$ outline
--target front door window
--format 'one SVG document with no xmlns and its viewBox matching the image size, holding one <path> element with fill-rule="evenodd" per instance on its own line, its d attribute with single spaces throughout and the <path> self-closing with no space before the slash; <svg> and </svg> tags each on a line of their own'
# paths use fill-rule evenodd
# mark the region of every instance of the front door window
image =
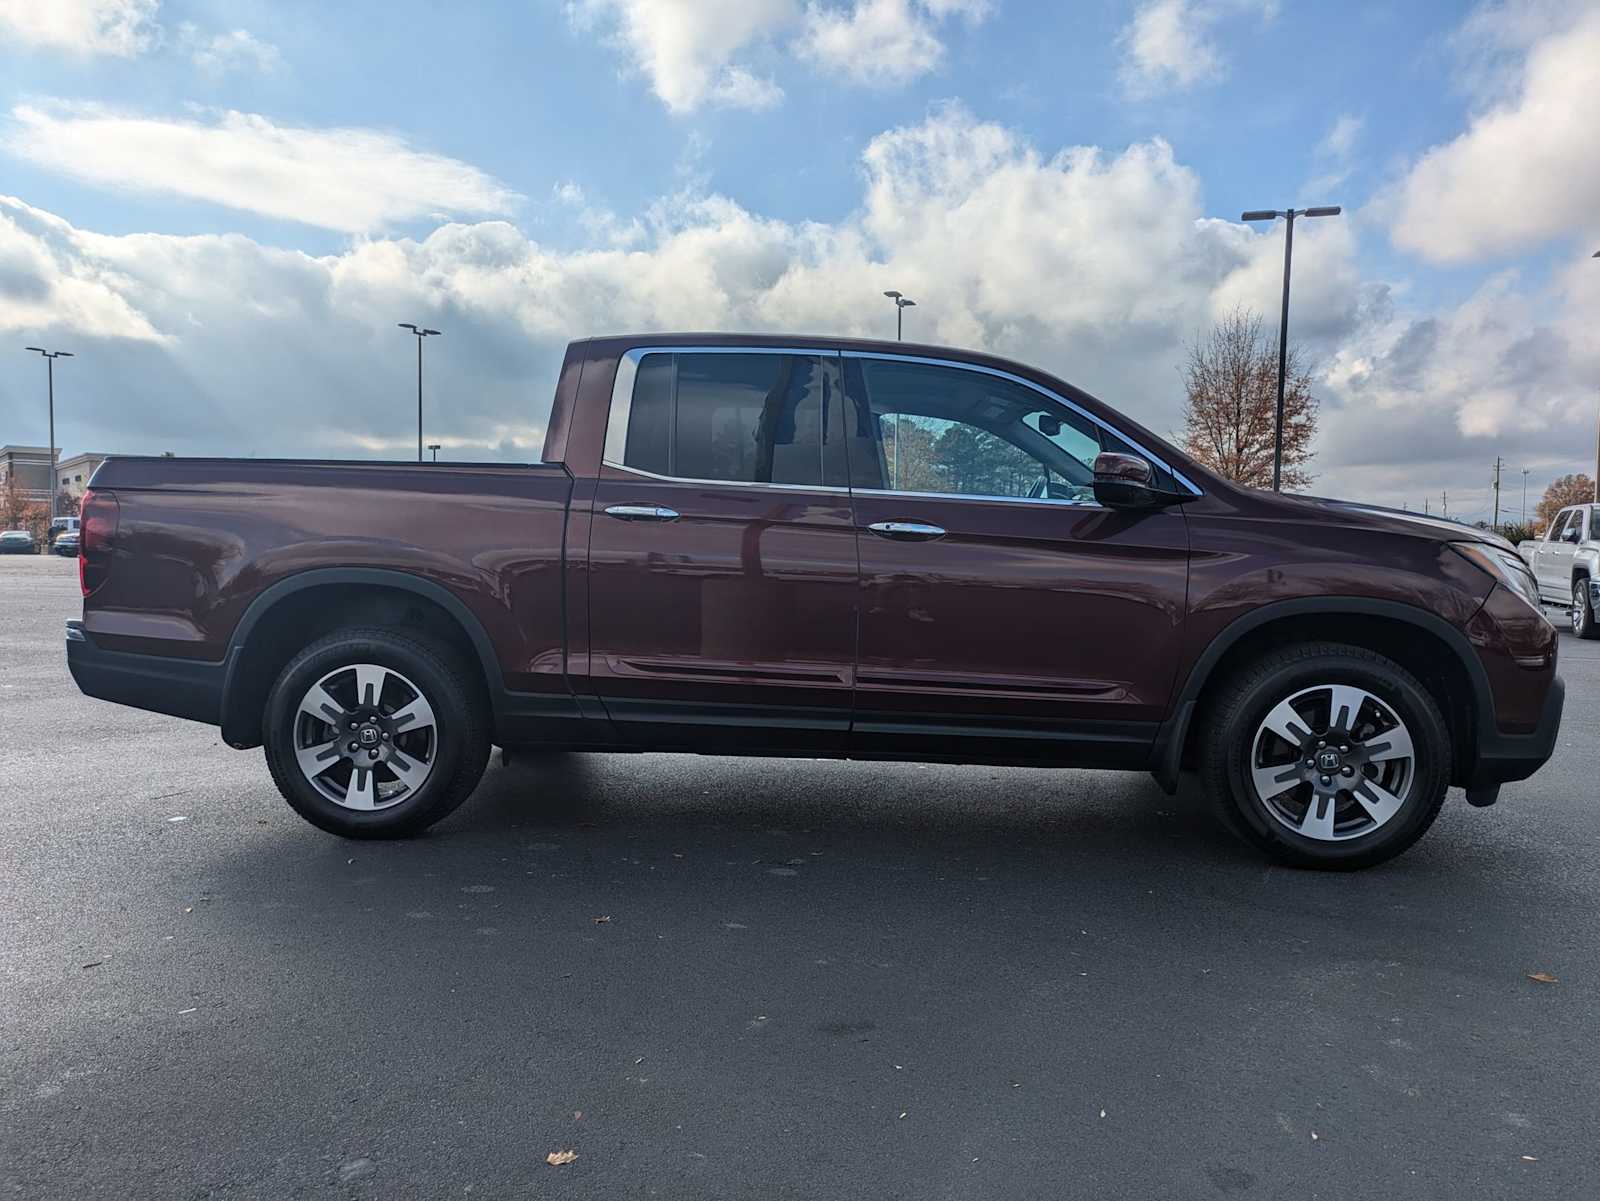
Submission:
<svg viewBox="0 0 1600 1201">
<path fill-rule="evenodd" d="M 961 368 L 890 359 L 850 359 L 846 363 L 847 391 L 853 411 L 849 444 L 852 484 L 855 488 L 938 495 L 1093 503 L 1093 462 L 1102 449 L 1138 455 L 1138 451 L 1116 435 L 1031 387 L 999 376 Z"/>
</svg>

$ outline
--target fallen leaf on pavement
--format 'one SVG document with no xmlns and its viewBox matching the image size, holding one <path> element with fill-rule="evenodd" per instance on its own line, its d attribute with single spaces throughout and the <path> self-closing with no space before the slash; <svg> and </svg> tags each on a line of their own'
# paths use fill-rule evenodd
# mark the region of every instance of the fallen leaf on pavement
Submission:
<svg viewBox="0 0 1600 1201">
<path fill-rule="evenodd" d="M 570 1150 L 564 1150 L 548 1153 L 547 1158 L 547 1163 L 552 1166 L 561 1166 L 569 1164 L 575 1161 L 577 1157 L 577 1152 Z"/>
<path fill-rule="evenodd" d="M 1528 979 L 1536 982 L 1548 984 L 1559 983 L 1558 978 L 1551 974 L 1546 972 L 1538 972 L 1528 974 Z"/>
<path fill-rule="evenodd" d="M 592 919 L 595 924 L 602 924 L 609 923 L 611 919 L 610 915 L 604 915 L 600 916 L 596 916 Z"/>
</svg>

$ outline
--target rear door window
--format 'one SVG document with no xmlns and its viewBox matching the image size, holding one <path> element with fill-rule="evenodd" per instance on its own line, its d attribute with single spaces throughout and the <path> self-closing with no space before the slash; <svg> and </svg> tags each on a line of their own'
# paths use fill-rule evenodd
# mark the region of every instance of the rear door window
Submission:
<svg viewBox="0 0 1600 1201">
<path fill-rule="evenodd" d="M 681 479 L 737 483 L 818 485 L 830 482 L 825 427 L 837 408 L 830 364 L 821 356 L 780 353 L 663 352 L 644 355 L 639 364 L 630 408 L 623 466 Z"/>
</svg>

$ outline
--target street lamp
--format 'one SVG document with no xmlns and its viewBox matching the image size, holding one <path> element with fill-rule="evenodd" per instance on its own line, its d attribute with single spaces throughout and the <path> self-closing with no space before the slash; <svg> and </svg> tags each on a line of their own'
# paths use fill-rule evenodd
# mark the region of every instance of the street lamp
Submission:
<svg viewBox="0 0 1600 1201">
<path fill-rule="evenodd" d="M 1594 503 L 1600 504 L 1600 429 L 1597 429 L 1597 450 Z M 1592 258 L 1600 259 L 1600 251 L 1597 251 L 1592 254 Z"/>
<path fill-rule="evenodd" d="M 890 291 L 883 292 L 884 296 L 893 300 L 897 310 L 897 341 L 903 340 L 903 312 L 905 308 L 916 306 L 915 301 L 905 297 L 898 291 Z"/>
<path fill-rule="evenodd" d="M 417 389 L 418 463 L 423 461 L 422 405 L 423 399 L 423 357 L 422 350 L 423 342 L 426 337 L 439 335 L 441 331 L 408 323 L 397 323 L 398 327 L 410 330 L 417 337 Z"/>
<path fill-rule="evenodd" d="M 71 352 L 57 351 L 50 351 L 37 347 L 26 347 L 27 351 L 39 353 L 47 359 L 47 385 L 49 433 L 49 513 L 52 526 L 57 514 L 57 502 L 56 453 L 54 431 L 53 404 L 53 364 L 55 359 L 61 357 L 74 357 Z"/>
<path fill-rule="evenodd" d="M 1323 206 L 1296 210 L 1253 210 L 1242 213 L 1241 221 L 1269 221 L 1281 217 L 1286 219 L 1286 235 L 1283 280 L 1274 454 L 1273 491 L 1281 490 L 1287 342 L 1293 234 L 1296 217 L 1340 216 L 1341 206 Z"/>
<path fill-rule="evenodd" d="M 1527 494 L 1528 478 L 1531 469 L 1523 468 L 1521 472 L 1523 478 L 1522 497 L 1522 524 L 1525 526 L 1527 522 Z"/>
<path fill-rule="evenodd" d="M 432 460 L 435 464 L 437 461 L 437 454 L 442 444 L 436 443 L 428 444 L 427 449 L 432 452 Z"/>
</svg>

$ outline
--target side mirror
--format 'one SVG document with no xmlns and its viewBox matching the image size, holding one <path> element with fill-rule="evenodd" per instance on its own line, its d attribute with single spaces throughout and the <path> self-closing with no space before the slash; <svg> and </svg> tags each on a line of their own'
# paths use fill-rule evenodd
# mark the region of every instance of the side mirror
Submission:
<svg viewBox="0 0 1600 1201">
<path fill-rule="evenodd" d="M 1096 501 L 1109 508 L 1126 509 L 1152 508 L 1179 502 L 1184 497 L 1155 488 L 1152 466 L 1141 457 L 1112 452 L 1103 452 L 1096 456 L 1093 467 L 1093 490 Z"/>
</svg>

